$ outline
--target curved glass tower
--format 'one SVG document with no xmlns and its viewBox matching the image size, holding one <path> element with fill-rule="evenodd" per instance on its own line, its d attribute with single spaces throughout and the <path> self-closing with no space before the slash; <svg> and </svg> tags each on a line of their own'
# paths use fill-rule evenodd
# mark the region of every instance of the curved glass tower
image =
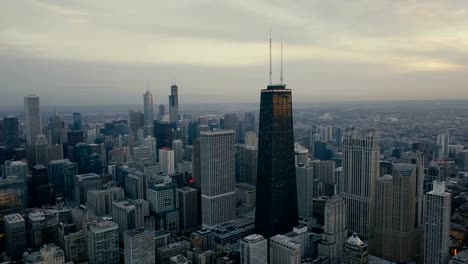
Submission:
<svg viewBox="0 0 468 264">
<path fill-rule="evenodd" d="M 298 211 L 295 167 L 294 146 L 292 104 L 292 97 L 291 90 L 287 88 L 283 83 L 278 85 L 270 85 L 265 89 L 261 91 L 258 154 L 256 210 L 255 228 L 257 233 L 267 238 L 269 238 L 277 234 L 283 234 L 291 231 L 298 222 Z"/>
</svg>

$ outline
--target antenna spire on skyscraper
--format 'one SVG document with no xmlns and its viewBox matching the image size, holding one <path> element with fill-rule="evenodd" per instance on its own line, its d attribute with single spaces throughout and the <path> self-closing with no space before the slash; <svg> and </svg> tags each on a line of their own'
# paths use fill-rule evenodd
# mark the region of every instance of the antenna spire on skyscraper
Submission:
<svg viewBox="0 0 468 264">
<path fill-rule="evenodd" d="M 283 79 L 284 81 L 283 74 L 283 44 L 281 41 L 281 65 L 280 80 L 280 84 L 283 84 Z"/>
<path fill-rule="evenodd" d="M 269 79 L 269 84 L 272 85 L 272 50 L 271 52 L 272 46 L 271 29 L 271 24 L 270 26 L 270 36 L 269 40 L 270 50 L 269 63 L 270 61 Z"/>
</svg>

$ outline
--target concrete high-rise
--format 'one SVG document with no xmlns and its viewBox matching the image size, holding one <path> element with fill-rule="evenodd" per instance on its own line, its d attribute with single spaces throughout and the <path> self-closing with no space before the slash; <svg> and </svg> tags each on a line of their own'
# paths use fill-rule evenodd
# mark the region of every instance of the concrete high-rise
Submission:
<svg viewBox="0 0 468 264">
<path fill-rule="evenodd" d="M 3 120 L 5 142 L 6 147 L 11 149 L 18 148 L 20 144 L 19 127 L 18 118 L 14 116 L 8 116 L 3 119 Z"/>
<path fill-rule="evenodd" d="M 301 163 L 296 167 L 297 198 L 298 200 L 298 216 L 305 218 L 313 218 L 313 201 L 314 197 L 313 193 L 314 189 L 314 185 L 313 168 Z"/>
<path fill-rule="evenodd" d="M 109 221 L 101 221 L 93 224 L 88 227 L 88 246 L 89 260 L 90 264 L 119 264 L 119 226 L 115 222 Z"/>
<path fill-rule="evenodd" d="M 443 158 L 448 157 L 449 151 L 449 143 L 450 137 L 449 132 L 445 132 L 447 133 L 442 133 L 437 135 L 437 147 L 438 145 L 437 158 L 438 160 L 442 160 Z"/>
<path fill-rule="evenodd" d="M 284 263 L 293 264 L 301 264 L 301 244 L 293 241 L 292 238 L 286 236 L 280 235 L 276 235 L 271 237 L 269 243 L 269 264 L 286 264 Z"/>
<path fill-rule="evenodd" d="M 193 188 L 188 187 L 184 187 L 177 190 L 179 198 L 180 222 L 180 229 L 184 231 L 184 232 L 188 231 L 193 230 L 197 227 L 198 223 L 198 190 Z"/>
<path fill-rule="evenodd" d="M 256 186 L 257 174 L 257 163 L 258 151 L 256 147 L 243 144 L 239 145 L 236 145 L 236 183 L 247 183 L 251 185 Z"/>
<path fill-rule="evenodd" d="M 150 91 L 148 89 L 143 96 L 144 106 L 144 136 L 153 136 L 154 131 L 153 126 L 154 126 L 153 107 L 153 97 Z"/>
<path fill-rule="evenodd" d="M 79 204 L 86 204 L 87 196 L 87 192 L 91 190 L 100 190 L 101 188 L 101 179 L 98 174 L 92 173 L 88 173 L 90 174 L 83 174 L 75 175 L 74 180 L 74 201 Z"/>
<path fill-rule="evenodd" d="M 425 199 L 425 229 L 424 252 L 424 263 L 429 264 L 444 264 L 448 262 L 449 257 L 450 235 L 451 198 L 451 194 L 445 190 L 445 182 L 433 181 L 433 190 L 427 193 Z"/>
<path fill-rule="evenodd" d="M 37 135 L 42 134 L 41 122 L 40 103 L 39 97 L 35 95 L 31 95 L 24 98 L 25 116 L 25 130 L 26 140 L 28 144 L 33 144 L 36 139 Z"/>
<path fill-rule="evenodd" d="M 156 261 L 155 253 L 156 253 L 154 234 L 154 231 L 142 228 L 138 228 L 131 230 L 125 231 L 124 236 L 124 248 L 125 264 L 137 264 L 135 263 L 148 264 L 155 263 Z"/>
<path fill-rule="evenodd" d="M 129 111 L 129 128 L 136 136 L 137 130 L 144 126 L 145 117 L 141 110 L 137 109 L 133 109 Z"/>
<path fill-rule="evenodd" d="M 286 88 L 285 84 L 271 85 L 261 91 L 259 131 L 257 178 L 257 185 L 256 228 L 256 232 L 266 238 L 269 238 L 277 234 L 283 234 L 290 231 L 298 222 L 298 211 L 296 177 L 294 146 L 292 100 L 291 90 Z"/>
<path fill-rule="evenodd" d="M 176 123 L 178 120 L 179 119 L 178 114 L 179 103 L 178 96 L 178 86 L 174 84 L 170 87 L 171 89 L 171 95 L 169 95 L 169 108 L 170 122 L 172 123 Z"/>
<path fill-rule="evenodd" d="M 201 157 L 201 179 L 202 225 L 205 227 L 211 227 L 233 220 L 235 217 L 236 202 L 235 183 L 235 158 L 234 131 L 230 130 L 210 132 L 202 132 L 200 141 Z"/>
<path fill-rule="evenodd" d="M 65 202 L 69 202 L 73 200 L 74 181 L 74 177 L 78 174 L 78 168 L 76 163 L 72 163 L 67 159 L 63 159 L 59 160 L 53 160 L 49 163 L 48 170 L 48 179 L 49 183 L 54 185 L 57 198 L 58 197 L 62 197 Z"/>
<path fill-rule="evenodd" d="M 24 218 L 20 214 L 17 213 L 13 214 L 4 216 L 6 242 L 7 252 L 8 256 L 15 259 L 21 257 L 26 250 L 27 246 L 26 239 L 26 226 Z"/>
<path fill-rule="evenodd" d="M 81 113 L 79 113 L 75 112 L 74 114 L 73 112 L 73 131 L 81 131 L 83 130 L 82 121 Z"/>
<path fill-rule="evenodd" d="M 119 238 L 123 241 L 125 231 L 134 229 L 139 228 L 144 226 L 144 217 L 149 215 L 149 203 L 145 200 L 140 199 L 138 200 L 130 200 L 114 201 L 112 204 L 112 215 L 113 221 L 119 225 Z"/>
<path fill-rule="evenodd" d="M 159 106 L 158 119 L 160 121 L 162 121 L 164 119 L 165 113 L 165 106 L 164 104 L 160 104 Z"/>
<path fill-rule="evenodd" d="M 345 240 L 347 236 L 346 219 L 346 207 L 344 199 L 336 195 L 336 194 L 326 201 L 324 212 L 324 231 L 322 234 L 322 239 L 318 247 L 318 255 L 325 256 L 329 257 L 330 264 L 342 264 L 341 260 L 343 252 L 343 247 Z"/>
<path fill-rule="evenodd" d="M 345 132 L 345 136 L 343 144 L 343 178 L 342 195 L 346 201 L 347 225 L 349 231 L 355 232 L 364 239 L 370 238 L 371 226 L 373 223 L 375 204 L 375 191 L 377 178 L 379 177 L 380 151 L 379 138 L 374 130 L 363 132 L 353 128 L 348 128 Z"/>
<path fill-rule="evenodd" d="M 253 234 L 243 238 L 240 241 L 240 264 L 267 264 L 267 257 L 268 241 L 262 236 L 257 234 Z"/>
<path fill-rule="evenodd" d="M 352 233 L 354 234 L 348 238 L 345 243 L 344 246 L 342 258 L 342 263 L 345 264 L 367 264 L 368 262 L 368 254 L 367 245 L 363 242 L 361 240 L 356 233 Z"/>
<path fill-rule="evenodd" d="M 172 148 L 174 152 L 174 164 L 176 165 L 182 162 L 183 160 L 184 152 L 183 148 L 183 144 L 182 140 L 178 139 L 172 142 Z"/>
<path fill-rule="evenodd" d="M 159 150 L 159 163 L 161 171 L 162 172 L 167 175 L 170 175 L 175 173 L 175 171 L 174 150 L 172 150 L 168 148 L 163 148 Z"/>
</svg>

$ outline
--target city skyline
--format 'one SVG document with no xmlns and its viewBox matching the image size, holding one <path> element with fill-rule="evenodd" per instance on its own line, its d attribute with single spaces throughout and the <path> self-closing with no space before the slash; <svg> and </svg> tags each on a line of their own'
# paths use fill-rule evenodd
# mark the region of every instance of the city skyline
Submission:
<svg viewBox="0 0 468 264">
<path fill-rule="evenodd" d="M 35 93 L 47 99 L 43 104 L 79 102 L 83 104 L 97 104 L 105 99 L 117 103 L 135 103 L 139 101 L 136 93 L 144 91 L 148 79 L 157 102 L 163 97 L 167 98 L 166 87 L 175 80 L 184 92 L 180 103 L 210 103 L 215 96 L 218 102 L 256 102 L 258 96 L 256 92 L 267 80 L 268 49 L 266 41 L 270 24 L 273 37 L 273 80 L 279 80 L 279 54 L 280 42 L 284 42 L 285 80 L 294 91 L 298 102 L 327 100 L 438 99 L 468 98 L 468 93 L 463 84 L 468 38 L 464 25 L 468 19 L 467 10 L 468 4 L 449 1 L 442 2 L 426 1 L 420 3 L 375 1 L 368 3 L 357 2 L 341 4 L 320 1 L 295 4 L 257 0 L 249 4 L 233 2 L 169 3 L 151 1 L 137 7 L 124 2 L 96 4 L 90 1 L 71 3 L 20 0 L 2 3 L 0 23 L 0 68 L 6 73 L 0 82 L 0 88 L 7 96 L 0 98 L 0 105 L 15 105 L 27 94 Z M 12 19 L 28 15 L 28 19 Z M 216 7 L 218 12 L 206 11 Z"/>
</svg>

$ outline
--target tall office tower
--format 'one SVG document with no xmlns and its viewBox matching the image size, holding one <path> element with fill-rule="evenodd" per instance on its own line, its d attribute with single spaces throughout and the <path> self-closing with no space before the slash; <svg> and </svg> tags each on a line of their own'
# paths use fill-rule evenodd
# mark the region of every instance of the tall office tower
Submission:
<svg viewBox="0 0 468 264">
<path fill-rule="evenodd" d="M 195 229 L 198 225 L 198 203 L 197 199 L 198 195 L 198 190 L 193 188 L 188 187 L 184 187 L 177 190 L 179 199 L 180 221 L 180 228 L 183 232 L 187 232 Z"/>
<path fill-rule="evenodd" d="M 163 148 L 159 150 L 159 163 L 161 171 L 162 172 L 167 175 L 169 175 L 175 173 L 174 153 L 174 150 L 172 150 L 168 148 Z"/>
<path fill-rule="evenodd" d="M 367 245 L 361 241 L 357 234 L 353 232 L 353 235 L 349 237 L 346 241 L 344 245 L 342 259 L 342 263 L 345 264 L 367 264 L 368 262 L 368 258 Z"/>
<path fill-rule="evenodd" d="M 164 120 L 165 112 L 165 106 L 164 104 L 160 104 L 159 106 L 158 119 L 159 121 L 163 121 Z"/>
<path fill-rule="evenodd" d="M 79 113 L 75 112 L 74 114 L 73 112 L 73 121 L 72 125 L 73 131 L 83 131 L 82 122 L 82 120 L 81 113 Z"/>
<path fill-rule="evenodd" d="M 202 217 L 202 225 L 205 227 L 211 227 L 233 220 L 235 217 L 236 202 L 235 185 L 235 158 L 234 131 L 230 130 L 225 131 L 207 132 L 202 132 L 200 141 L 201 157 L 201 187 Z"/>
<path fill-rule="evenodd" d="M 333 127 L 333 133 L 335 144 L 338 149 L 341 149 L 342 145 L 343 137 L 342 128 L 338 127 Z"/>
<path fill-rule="evenodd" d="M 137 175 L 130 174 L 125 177 L 125 196 L 131 199 L 142 199 L 146 198 L 144 194 L 145 194 L 144 190 L 145 186 L 144 181 L 145 181 L 144 177 L 137 176 Z"/>
<path fill-rule="evenodd" d="M 292 104 L 292 97 L 291 90 L 286 88 L 285 84 L 273 85 L 269 84 L 267 89 L 261 90 L 258 156 L 257 190 L 256 223 L 256 232 L 266 238 L 279 234 L 283 234 L 291 230 L 298 222 L 298 215 L 297 194 L 294 147 Z"/>
<path fill-rule="evenodd" d="M 148 89 L 143 96 L 144 104 L 144 136 L 153 136 L 154 131 L 153 127 L 154 123 L 153 110 L 153 97 L 150 91 Z"/>
<path fill-rule="evenodd" d="M 419 251 L 415 242 L 418 238 L 418 232 L 416 222 L 417 218 L 415 217 L 417 205 L 416 198 L 416 184 L 417 172 L 415 164 L 398 163 L 393 165 L 393 176 L 386 175 L 378 179 L 377 183 L 376 200 L 376 216 L 374 229 L 374 233 L 371 245 L 371 249 L 373 254 L 388 260 L 400 263 L 409 263 L 417 260 Z"/>
<path fill-rule="evenodd" d="M 19 129 L 18 118 L 13 116 L 8 116 L 3 119 L 4 134 L 5 142 L 5 146 L 10 149 L 18 148 L 20 144 Z"/>
<path fill-rule="evenodd" d="M 437 135 L 437 143 L 438 149 L 437 154 L 438 152 L 437 158 L 438 160 L 442 160 L 443 158 L 448 157 L 449 151 L 449 141 L 450 139 L 449 132 L 445 132 L 447 133 L 442 133 Z"/>
<path fill-rule="evenodd" d="M 87 196 L 87 192 L 91 190 L 100 190 L 101 188 L 101 180 L 100 176 L 94 173 L 91 173 L 87 174 L 83 174 L 75 175 L 74 180 L 74 201 L 79 204 L 85 205 L 86 203 Z"/>
<path fill-rule="evenodd" d="M 6 215 L 4 218 L 7 253 L 10 258 L 16 259 L 21 257 L 26 250 L 27 246 L 26 239 L 26 227 L 24 218 L 18 213 L 15 213 L 10 215 Z"/>
<path fill-rule="evenodd" d="M 57 198 L 62 197 L 65 202 L 69 202 L 73 200 L 74 181 L 74 177 L 78 174 L 78 168 L 76 163 L 72 163 L 67 159 L 62 159 L 60 160 L 52 160 L 48 167 L 48 182 L 54 185 Z"/>
<path fill-rule="evenodd" d="M 0 178 L 0 232 L 3 228 L 4 216 L 15 213 L 22 212 L 26 207 L 27 195 L 26 186 L 24 182 L 20 177 L 16 176 L 8 176 Z"/>
<path fill-rule="evenodd" d="M 240 241 L 240 264 L 267 264 L 267 247 L 268 247 L 266 239 L 260 235 L 255 234 L 242 238 Z"/>
<path fill-rule="evenodd" d="M 199 190 L 200 191 L 199 193 L 201 197 L 201 156 L 200 141 L 201 140 L 197 139 L 193 141 L 192 158 L 192 176 L 194 180 L 193 187 Z"/>
<path fill-rule="evenodd" d="M 33 145 L 34 145 L 34 165 L 42 165 L 47 166 L 49 161 L 48 154 L 48 148 L 49 144 L 47 140 L 46 136 L 41 134 L 42 135 L 38 135 Z"/>
<path fill-rule="evenodd" d="M 172 148 L 174 152 L 174 163 L 177 164 L 181 163 L 183 160 L 184 151 L 183 148 L 183 144 L 182 140 L 177 139 L 172 142 Z"/>
<path fill-rule="evenodd" d="M 119 264 L 119 226 L 115 222 L 109 221 L 102 221 L 93 224 L 89 226 L 88 235 L 88 246 L 89 260 L 90 264 Z"/>
<path fill-rule="evenodd" d="M 172 147 L 173 137 L 172 125 L 168 122 L 162 121 L 155 121 L 154 124 L 154 132 L 157 143 L 157 149 L 160 149 L 166 147 L 166 148 L 170 148 Z"/>
<path fill-rule="evenodd" d="M 286 237 L 291 238 L 292 241 L 301 245 L 301 259 L 305 259 L 311 257 L 312 253 L 309 240 L 309 234 L 307 226 L 303 224 L 299 224 L 299 225 L 293 228 L 293 230 L 285 234 Z"/>
<path fill-rule="evenodd" d="M 54 112 L 53 116 L 50 117 L 49 122 L 48 132 L 49 138 L 49 142 L 53 145 L 57 144 L 61 144 L 63 143 L 63 139 L 65 132 L 65 124 L 63 120 Z"/>
<path fill-rule="evenodd" d="M 58 231 L 57 231 L 60 220 L 58 210 L 40 209 L 36 209 L 28 214 L 27 220 L 28 240 L 28 246 L 37 249 L 41 246 L 48 243 L 56 243 L 58 240 Z"/>
<path fill-rule="evenodd" d="M 112 204 L 113 200 L 111 198 L 111 193 L 107 190 L 91 190 L 87 192 L 87 200 L 86 205 L 87 209 L 95 215 L 98 216 L 104 216 L 109 215 L 112 211 Z"/>
<path fill-rule="evenodd" d="M 178 86 L 174 84 L 174 85 L 171 86 L 171 95 L 169 95 L 169 108 L 170 122 L 172 123 L 176 123 L 178 120 L 179 119 L 178 114 L 179 103 L 178 98 Z"/>
<path fill-rule="evenodd" d="M 294 147 L 295 157 L 295 165 L 298 166 L 299 164 L 303 164 L 306 167 L 310 166 L 309 165 L 309 153 L 308 149 L 304 147 L 298 143 L 295 143 Z"/>
<path fill-rule="evenodd" d="M 48 153 L 48 163 L 50 163 L 50 161 L 56 160 L 60 160 L 64 158 L 63 150 L 63 146 L 60 144 L 56 144 L 54 145 L 49 145 L 47 149 Z"/>
<path fill-rule="evenodd" d="M 313 216 L 314 182 L 313 172 L 313 168 L 305 165 L 301 163 L 296 168 L 297 197 L 298 209 L 298 216 L 305 218 L 312 218 Z"/>
<path fill-rule="evenodd" d="M 156 163 L 157 161 L 157 143 L 155 138 L 153 137 L 146 137 L 144 140 L 144 144 L 149 150 L 149 156 L 152 162 Z"/>
<path fill-rule="evenodd" d="M 137 133 L 138 129 L 139 129 L 144 126 L 144 115 L 141 110 L 137 109 L 133 109 L 129 111 L 129 129 L 135 134 Z"/>
<path fill-rule="evenodd" d="M 333 190 L 335 182 L 335 177 L 334 177 L 336 165 L 334 160 L 314 160 L 311 164 L 314 168 L 314 175 L 318 180 L 321 184 L 327 185 L 331 187 L 331 193 L 327 196 L 331 196 L 333 194 Z"/>
<path fill-rule="evenodd" d="M 144 200 L 123 200 L 121 201 L 114 201 L 112 205 L 112 215 L 113 219 L 119 226 L 119 238 L 123 240 L 125 231 L 134 229 L 139 228 L 144 226 L 144 216 L 149 214 L 149 207 L 148 203 Z"/>
<path fill-rule="evenodd" d="M 150 148 L 146 146 L 138 146 L 140 147 L 136 147 L 132 148 L 132 153 L 133 161 L 139 162 L 137 161 L 139 161 L 151 159 L 150 154 Z"/>
<path fill-rule="evenodd" d="M 427 193 L 425 199 L 425 230 L 424 253 L 424 263 L 430 264 L 434 263 L 444 264 L 448 262 L 449 255 L 450 229 L 451 199 L 451 194 L 445 191 L 445 182 L 433 181 L 433 190 Z"/>
<path fill-rule="evenodd" d="M 246 112 L 243 117 L 241 125 L 242 129 L 242 134 L 244 137 L 246 133 L 249 132 L 256 132 L 255 113 L 251 112 Z"/>
<path fill-rule="evenodd" d="M 147 199 L 149 203 L 151 213 L 156 216 L 158 228 L 164 229 L 174 234 L 180 232 L 179 219 L 179 203 L 176 189 L 177 185 L 172 182 L 167 183 L 163 183 L 149 184 L 147 191 Z"/>
<path fill-rule="evenodd" d="M 284 263 L 293 264 L 301 264 L 301 244 L 293 241 L 292 238 L 286 236 L 280 235 L 275 235 L 270 238 L 269 243 L 269 262 L 267 263 L 274 264 L 286 264 Z"/>
<path fill-rule="evenodd" d="M 350 231 L 358 233 L 362 237 L 366 239 L 370 238 L 370 228 L 373 222 L 375 203 L 375 192 L 376 182 L 379 175 L 379 167 L 380 153 L 379 138 L 373 129 L 364 133 L 353 128 L 346 129 L 343 147 L 343 190 L 342 194 L 345 200 L 347 207 L 346 214 L 347 226 Z"/>
<path fill-rule="evenodd" d="M 155 254 L 156 250 L 155 246 L 154 231 L 142 228 L 139 228 L 131 230 L 125 231 L 124 236 L 124 248 L 125 264 L 129 263 L 130 264 L 137 263 L 146 264 L 155 263 L 156 261 Z"/>
<path fill-rule="evenodd" d="M 322 239 L 318 247 L 318 255 L 325 256 L 329 257 L 330 264 L 342 264 L 341 260 L 343 252 L 343 245 L 347 236 L 346 219 L 345 221 L 346 213 L 346 207 L 344 199 L 336 194 L 326 201 L 324 212 L 324 231 L 322 234 Z"/>
<path fill-rule="evenodd" d="M 25 116 L 25 129 L 26 139 L 28 144 L 32 144 L 38 135 L 42 134 L 41 121 L 40 106 L 39 97 L 35 95 L 31 95 L 24 98 Z"/>
<path fill-rule="evenodd" d="M 257 162 L 258 152 L 256 147 L 243 144 L 239 145 L 236 145 L 236 183 L 247 183 L 251 185 L 256 186 L 257 176 Z"/>
</svg>

